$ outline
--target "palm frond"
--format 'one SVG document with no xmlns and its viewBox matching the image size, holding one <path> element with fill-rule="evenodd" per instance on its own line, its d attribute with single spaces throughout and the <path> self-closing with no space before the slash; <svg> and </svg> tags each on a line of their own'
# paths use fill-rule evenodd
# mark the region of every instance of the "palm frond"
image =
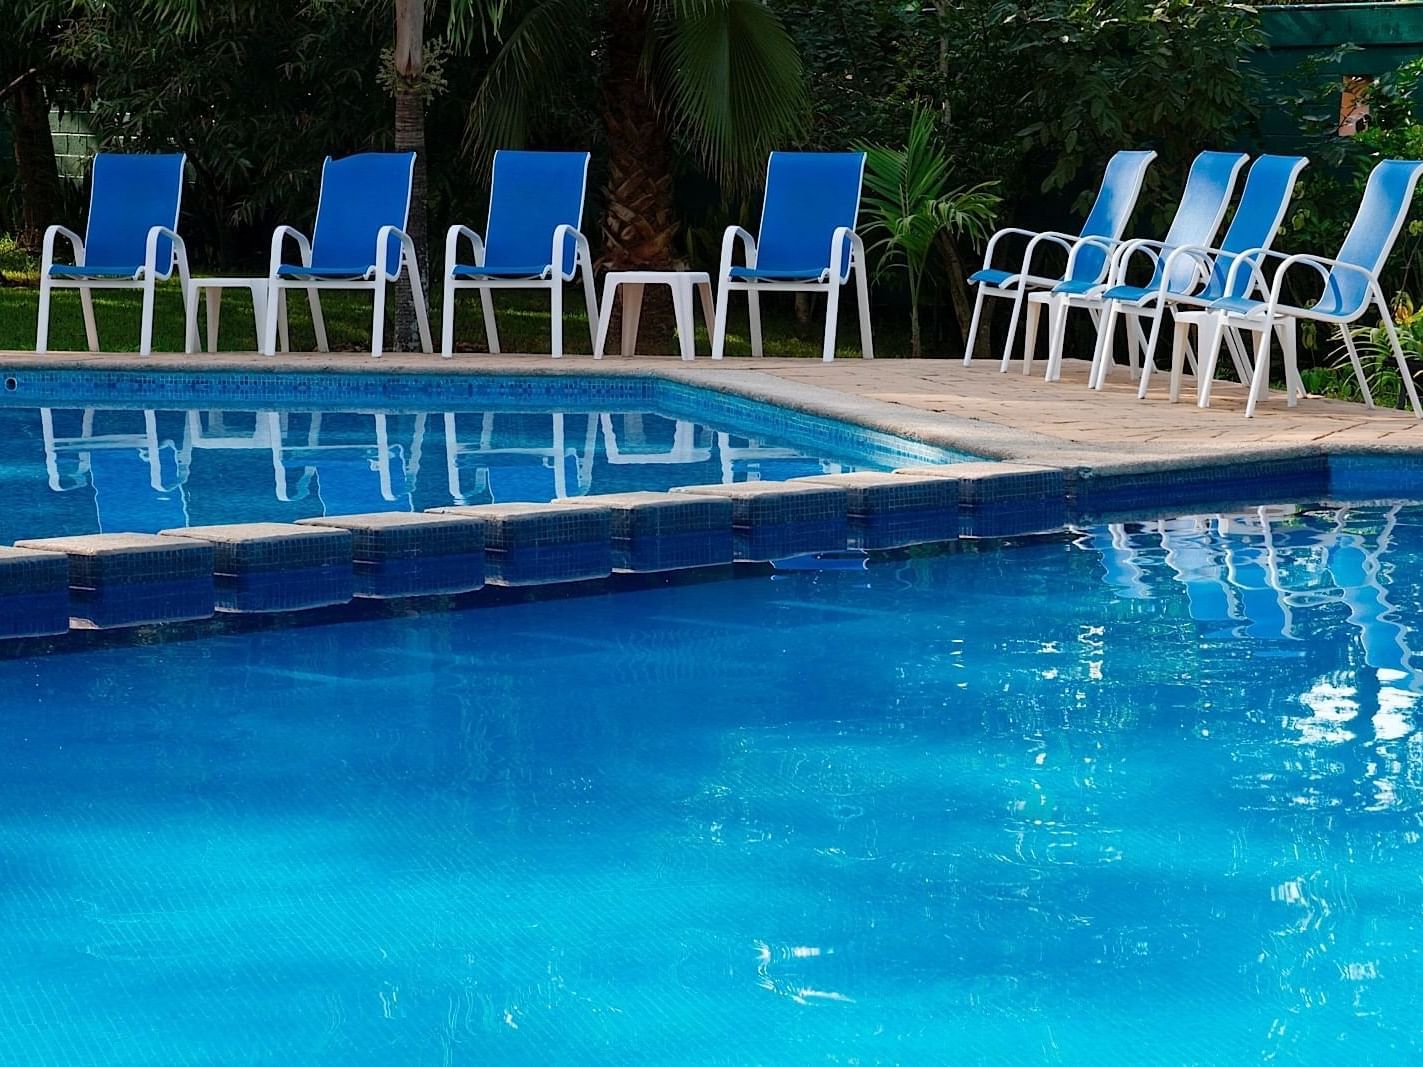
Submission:
<svg viewBox="0 0 1423 1067">
<path fill-rule="evenodd" d="M 760 176 L 769 151 L 782 147 L 802 133 L 808 114 L 808 100 L 799 53 L 778 17 L 757 0 L 664 0 L 656 9 L 649 72 L 653 77 L 656 94 L 670 127 L 708 170 L 730 184 Z"/>
<path fill-rule="evenodd" d="M 569 28 L 587 26 L 591 18 L 589 0 L 540 0 L 516 23 L 494 59 L 470 107 L 465 126 L 463 149 L 478 168 L 486 165 L 497 148 L 518 148 L 528 143 L 531 128 L 545 114 L 555 96 L 550 89 L 579 59 L 578 53 L 591 47 L 586 38 Z"/>
</svg>

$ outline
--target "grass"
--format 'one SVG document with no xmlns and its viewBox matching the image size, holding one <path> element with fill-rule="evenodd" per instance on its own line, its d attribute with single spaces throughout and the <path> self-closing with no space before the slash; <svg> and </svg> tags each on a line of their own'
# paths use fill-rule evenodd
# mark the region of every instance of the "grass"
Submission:
<svg viewBox="0 0 1423 1067">
<path fill-rule="evenodd" d="M 540 353 L 549 351 L 547 295 L 514 292 L 495 296 L 501 346 L 505 352 Z M 766 356 L 819 357 L 824 304 L 804 327 L 794 318 L 789 297 L 763 297 L 763 328 Z M 136 352 L 139 332 L 141 296 L 137 290 L 97 290 L 93 293 L 101 348 L 108 352 Z M 335 350 L 369 351 L 370 295 L 335 291 L 321 296 L 330 345 Z M 27 285 L 0 285 L 0 351 L 34 351 L 38 290 Z M 229 290 L 224 290 L 218 348 L 223 351 L 255 351 L 251 298 L 244 290 Z M 49 348 L 53 351 L 86 349 L 78 291 L 61 289 L 53 296 Z M 181 297 L 176 283 L 159 287 L 156 305 L 154 351 L 183 351 L 184 323 Z M 478 298 L 466 293 L 458 305 L 456 347 L 469 351 L 486 351 Z M 565 295 L 565 347 L 570 354 L 591 352 L 586 314 L 572 286 Z M 315 341 L 305 298 L 295 291 L 288 297 L 291 343 L 295 350 L 313 350 Z M 735 300 L 728 324 L 727 355 L 750 354 L 744 300 Z M 853 301 L 842 302 L 837 355 L 856 357 L 858 330 Z M 885 337 L 877 327 L 876 342 L 882 356 L 908 351 L 905 337 L 892 331 Z M 656 287 L 649 287 L 644 323 L 660 309 L 670 319 L 670 305 Z M 711 347 L 698 313 L 697 352 L 708 353 Z M 432 328 L 438 346 L 439 310 L 431 308 Z M 644 325 L 639 351 L 647 352 L 650 332 Z M 205 313 L 199 308 L 200 338 L 205 338 Z M 608 344 L 610 354 L 618 351 L 615 335 Z"/>
</svg>

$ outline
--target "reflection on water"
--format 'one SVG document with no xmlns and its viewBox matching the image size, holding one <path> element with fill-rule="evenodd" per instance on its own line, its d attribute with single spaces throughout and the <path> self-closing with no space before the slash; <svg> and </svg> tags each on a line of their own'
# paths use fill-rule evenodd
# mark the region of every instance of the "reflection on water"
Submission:
<svg viewBox="0 0 1423 1067">
<path fill-rule="evenodd" d="M 776 442 L 648 412 L 533 413 L 509 411 L 417 413 L 175 411 L 47 408 L 38 410 L 38 449 L 23 446 L 35 412 L 0 410 L 0 430 L 14 430 L 0 456 L 0 475 L 14 505 L 0 523 L 0 536 L 107 531 L 151 531 L 188 525 L 425 508 L 450 504 L 539 501 L 597 493 L 755 480 L 775 480 L 855 469 L 845 462 L 815 457 Z"/>
<path fill-rule="evenodd" d="M 859 570 L 806 570 L 541 601 L 82 649 L 0 663 L 0 889 L 1 1063 L 701 1063 L 1414 1063 L 1423 1058 L 1416 1000 L 1423 983 L 1423 739 L 1417 705 L 1423 618 L 1423 507 L 1375 504 L 1260 510 L 1075 530 L 1070 536 L 880 559 Z M 614 455 L 721 463 L 716 436 L 665 429 L 640 441 L 613 415 Z M 459 491 L 476 493 L 481 418 L 459 416 Z M 559 449 L 552 441 L 509 442 L 496 414 L 489 447 Z M 320 453 L 285 462 L 289 497 L 307 466 L 321 466 Z M 586 421 L 571 420 L 561 447 L 585 455 Z M 422 458 L 402 447 L 391 490 Z M 445 458 L 431 417 L 422 456 Z M 412 426 L 390 421 L 391 442 L 406 445 Z M 310 429 L 295 416 L 285 430 L 290 446 Z"/>
</svg>

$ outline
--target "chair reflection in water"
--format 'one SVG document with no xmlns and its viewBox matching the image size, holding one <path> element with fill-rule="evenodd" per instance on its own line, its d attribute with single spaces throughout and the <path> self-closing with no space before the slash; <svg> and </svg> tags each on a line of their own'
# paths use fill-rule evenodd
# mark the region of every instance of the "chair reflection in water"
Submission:
<svg viewBox="0 0 1423 1067">
<path fill-rule="evenodd" d="M 446 412 L 444 418 L 448 487 L 451 499 L 457 504 L 542 502 L 587 494 L 591 486 L 593 461 L 599 422 L 596 414 L 566 416 L 561 412 L 551 413 L 550 445 L 522 443 L 499 446 L 496 441 L 496 412 L 466 413 Z M 478 443 L 462 444 L 459 434 L 460 415 L 479 419 Z M 583 422 L 583 454 L 568 443 L 569 431 L 576 432 L 579 421 Z M 520 442 L 519 428 L 542 416 L 527 415 L 510 430 L 510 436 Z M 517 413 L 505 413 L 508 420 L 519 419 Z M 465 461 L 472 467 L 467 473 Z"/>
<path fill-rule="evenodd" d="M 99 532 L 155 532 L 160 529 L 186 526 L 188 522 L 184 485 L 191 460 L 191 444 L 185 439 L 180 442 L 160 437 L 156 410 L 106 412 L 92 408 L 75 411 L 40 408 L 46 471 L 51 491 L 67 492 L 88 487 L 93 491 Z M 120 432 L 96 432 L 96 421 L 130 420 L 141 415 L 142 430 Z M 79 417 L 78 433 L 71 436 L 56 432 L 56 419 L 65 424 L 76 413 Z"/>
<path fill-rule="evenodd" d="M 310 499 L 313 484 L 324 515 L 345 515 L 387 511 L 414 511 L 413 492 L 420 465 L 427 415 L 414 415 L 409 449 L 391 441 L 390 423 L 393 416 L 383 412 L 361 413 L 264 413 L 279 500 Z M 323 442 L 322 435 L 328 421 L 337 418 L 372 420 L 371 438 L 358 441 L 340 440 Z M 305 434 L 295 428 L 305 419 Z"/>
<path fill-rule="evenodd" d="M 700 435 L 705 443 L 698 444 L 698 425 L 686 420 L 665 418 L 637 413 L 605 414 L 599 416 L 607 462 L 611 465 L 680 465 L 709 462 L 712 456 L 711 431 L 703 429 Z M 673 432 L 671 441 L 648 439 L 660 436 L 649 432 L 648 418 L 653 419 L 656 429 L 661 424 L 672 423 Z M 621 418 L 623 426 L 620 438 L 614 427 L 614 418 Z"/>
<path fill-rule="evenodd" d="M 723 484 L 750 481 L 781 481 L 799 477 L 843 472 L 845 468 L 842 464 L 806 456 L 790 448 L 761 446 L 753 439 L 741 437 L 725 432 L 717 432 L 717 447 L 720 459 Z M 733 439 L 744 444 L 732 444 Z"/>
</svg>

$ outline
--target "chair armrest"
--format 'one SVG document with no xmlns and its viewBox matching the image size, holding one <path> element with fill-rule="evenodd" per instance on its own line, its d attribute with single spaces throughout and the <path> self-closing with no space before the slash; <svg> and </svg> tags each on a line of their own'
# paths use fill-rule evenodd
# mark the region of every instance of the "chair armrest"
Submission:
<svg viewBox="0 0 1423 1067">
<path fill-rule="evenodd" d="M 282 256 L 285 240 L 289 238 L 295 241 L 298 247 L 302 266 L 310 266 L 312 257 L 312 248 L 309 239 L 294 227 L 282 225 L 275 229 L 272 238 L 269 265 L 269 277 L 275 279 L 282 264 Z"/>
<path fill-rule="evenodd" d="M 156 224 L 148 231 L 145 249 L 144 271 L 149 277 L 164 279 L 170 278 L 175 261 L 180 265 L 180 273 L 186 279 L 188 271 L 185 243 L 179 234 L 173 229 Z M 160 266 L 157 262 L 158 250 L 158 242 L 162 237 L 166 237 L 173 243 L 169 263 Z"/>
<path fill-rule="evenodd" d="M 1008 280 L 1004 286 L 1016 283 L 1020 284 L 1023 278 L 1032 274 L 1032 259 L 1038 247 L 1044 243 L 1050 244 L 1060 248 L 1068 253 L 1070 261 L 1074 245 L 1080 238 L 1057 231 L 1040 231 L 1032 234 L 1025 248 L 1018 274 Z M 1032 231 L 1000 231 L 1000 233 L 1029 233 Z M 989 260 L 986 253 L 985 260 L 985 269 Z"/>
<path fill-rule="evenodd" d="M 54 261 L 54 244 L 57 237 L 64 237 L 72 247 L 75 264 L 81 266 L 85 264 L 85 249 L 83 241 L 74 231 L 57 224 L 47 227 L 43 237 L 41 267 L 41 278 L 47 278 Z"/>
<path fill-rule="evenodd" d="M 457 224 L 449 227 L 446 237 L 444 267 L 446 278 L 450 277 L 454 269 L 458 264 L 458 249 L 460 238 L 468 239 L 473 252 L 475 267 L 484 265 L 485 247 L 481 237 L 477 232 L 466 226 Z"/>
<path fill-rule="evenodd" d="M 842 284 L 848 278 L 850 267 L 857 257 L 863 263 L 864 248 L 862 238 L 852 227 L 840 226 L 833 231 L 831 241 L 828 280 L 833 284 Z M 850 263 L 845 263 L 845 248 L 848 243 L 850 250 Z"/>
<path fill-rule="evenodd" d="M 1107 275 L 1110 284 L 1123 284 L 1130 261 L 1134 256 L 1143 255 L 1155 266 L 1160 260 L 1160 252 L 1166 248 L 1163 242 L 1141 238 L 1134 238 L 1121 243 L 1111 252 Z"/>
<path fill-rule="evenodd" d="M 1300 253 L 1280 257 L 1282 261 L 1276 271 L 1267 307 L 1267 318 L 1280 308 L 1296 312 L 1308 313 L 1308 309 L 1295 308 L 1281 303 L 1280 298 L 1287 273 L 1295 266 L 1304 265 L 1314 269 L 1327 284 L 1333 270 L 1342 270 L 1362 275 L 1371 289 L 1377 287 L 1377 280 L 1374 272 L 1355 264 L 1320 256 Z"/>
<path fill-rule="evenodd" d="M 416 249 L 412 238 L 403 230 L 393 225 L 384 225 L 378 231 L 375 244 L 375 256 L 370 277 L 392 281 L 398 280 L 401 263 L 398 260 L 395 274 L 388 274 L 385 268 L 386 254 L 391 238 L 397 240 L 401 247 L 404 257 L 408 257 L 409 269 L 413 272 L 418 272 L 418 261 Z"/>
<path fill-rule="evenodd" d="M 1039 235 L 1039 231 L 1033 231 L 1021 228 L 1009 227 L 996 231 L 991 237 L 985 249 L 982 268 L 986 270 L 992 268 L 992 259 L 995 248 L 1004 237 L 1017 236 L 1022 236 L 1030 239 Z"/>
<path fill-rule="evenodd" d="M 1106 253 L 1102 277 L 1108 277 L 1117 249 L 1124 243 L 1118 239 L 1095 235 L 1076 238 L 1070 249 L 1068 262 L 1063 274 L 1064 279 L 1071 276 L 1079 253 L 1083 248 L 1097 248 Z"/>
<path fill-rule="evenodd" d="M 746 230 L 738 226 L 729 226 L 724 233 L 721 248 L 719 278 L 725 278 L 731 267 L 736 243 L 740 241 L 745 251 L 745 266 L 754 267 L 757 261 L 757 250 L 756 239 Z"/>
<path fill-rule="evenodd" d="M 585 269 L 591 270 L 591 250 L 585 236 L 576 228 L 569 224 L 560 224 L 554 230 L 552 243 L 550 264 L 553 274 L 567 281 L 576 277 L 581 256 Z M 562 269 L 564 243 L 571 237 L 574 242 L 574 261 L 573 270 L 565 275 Z"/>
</svg>

